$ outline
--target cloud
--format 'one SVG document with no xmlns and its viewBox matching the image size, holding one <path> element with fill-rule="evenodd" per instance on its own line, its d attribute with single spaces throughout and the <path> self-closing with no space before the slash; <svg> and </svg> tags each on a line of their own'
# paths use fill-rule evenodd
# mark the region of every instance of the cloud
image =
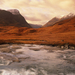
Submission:
<svg viewBox="0 0 75 75">
<path fill-rule="evenodd" d="M 26 20 L 33 21 L 41 21 L 41 19 L 34 17 L 26 17 L 25 15 Z"/>
<path fill-rule="evenodd" d="M 44 24 L 52 18 L 56 16 L 58 17 L 62 17 L 60 16 L 65 15 L 71 12 L 74 13 L 75 13 L 75 0 L 0 0 L 0 7 L 3 9 L 13 9 L 11 8 L 16 9 L 18 9 L 22 15 L 26 18 L 27 22 L 32 23 L 40 24 Z"/>
</svg>

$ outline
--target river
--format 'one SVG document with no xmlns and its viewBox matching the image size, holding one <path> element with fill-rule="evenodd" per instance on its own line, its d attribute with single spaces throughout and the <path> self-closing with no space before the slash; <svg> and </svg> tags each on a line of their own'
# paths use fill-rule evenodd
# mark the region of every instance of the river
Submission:
<svg viewBox="0 0 75 75">
<path fill-rule="evenodd" d="M 3 44 L 5 45 L 0 45 L 0 75 L 75 75 L 75 50 L 67 49 L 62 49 L 58 47 L 49 46 L 45 45 L 27 44 Z"/>
</svg>

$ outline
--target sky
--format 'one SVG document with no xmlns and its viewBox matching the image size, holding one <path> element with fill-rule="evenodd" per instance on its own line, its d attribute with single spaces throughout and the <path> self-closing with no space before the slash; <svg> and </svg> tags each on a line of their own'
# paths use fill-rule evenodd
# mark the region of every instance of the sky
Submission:
<svg viewBox="0 0 75 75">
<path fill-rule="evenodd" d="M 63 17 L 63 16 L 68 14 L 71 13 L 75 13 L 75 0 L 0 0 L 0 9 L 8 10 L 9 9 L 18 9 L 20 12 L 25 18 L 28 23 L 35 24 L 43 25 L 48 22 L 48 21 L 54 17 Z"/>
</svg>

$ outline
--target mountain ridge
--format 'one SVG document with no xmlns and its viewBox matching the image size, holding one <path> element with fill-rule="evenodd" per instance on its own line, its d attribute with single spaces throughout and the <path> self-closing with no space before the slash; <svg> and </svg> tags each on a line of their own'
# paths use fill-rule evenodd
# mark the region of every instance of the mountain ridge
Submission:
<svg viewBox="0 0 75 75">
<path fill-rule="evenodd" d="M 75 16 L 73 16 L 73 17 L 61 20 L 60 21 L 55 23 L 54 25 L 46 27 L 42 27 L 37 29 L 25 27 L 13 26 L 7 24 L 4 26 L 0 24 L 0 44 L 9 43 L 17 43 L 32 44 L 40 44 L 51 45 L 55 46 L 53 45 L 63 45 L 67 44 L 70 45 L 75 46 Z M 2 21 L 2 18 L 1 19 Z M 4 23 L 4 20 L 3 21 Z"/>
<path fill-rule="evenodd" d="M 10 12 L 15 15 L 19 15 L 21 13 L 16 9 L 10 9 L 6 11 Z"/>
<path fill-rule="evenodd" d="M 69 13 L 69 14 L 64 16 L 60 18 L 56 17 L 53 18 L 44 25 L 41 27 L 46 27 L 51 26 L 60 21 L 68 19 L 74 17 L 75 15 L 71 13 Z"/>
<path fill-rule="evenodd" d="M 1 25 L 5 26 L 9 25 L 7 26 L 14 26 L 27 27 L 31 27 L 26 21 L 22 15 L 20 14 L 15 15 L 8 11 L 4 10 L 0 10 L 0 25 L 3 26 Z"/>
</svg>

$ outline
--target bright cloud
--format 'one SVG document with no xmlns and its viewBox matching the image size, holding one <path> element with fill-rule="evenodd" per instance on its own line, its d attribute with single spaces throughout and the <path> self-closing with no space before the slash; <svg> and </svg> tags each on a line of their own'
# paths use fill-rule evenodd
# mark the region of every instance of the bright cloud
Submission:
<svg viewBox="0 0 75 75">
<path fill-rule="evenodd" d="M 52 18 L 56 16 L 61 17 L 63 15 L 65 15 L 71 12 L 74 13 L 75 13 L 75 0 L 0 0 L 0 5 L 1 9 L 18 9 L 22 15 L 26 18 L 27 22 L 34 24 L 42 24 L 43 25 L 44 24 Z"/>
</svg>

